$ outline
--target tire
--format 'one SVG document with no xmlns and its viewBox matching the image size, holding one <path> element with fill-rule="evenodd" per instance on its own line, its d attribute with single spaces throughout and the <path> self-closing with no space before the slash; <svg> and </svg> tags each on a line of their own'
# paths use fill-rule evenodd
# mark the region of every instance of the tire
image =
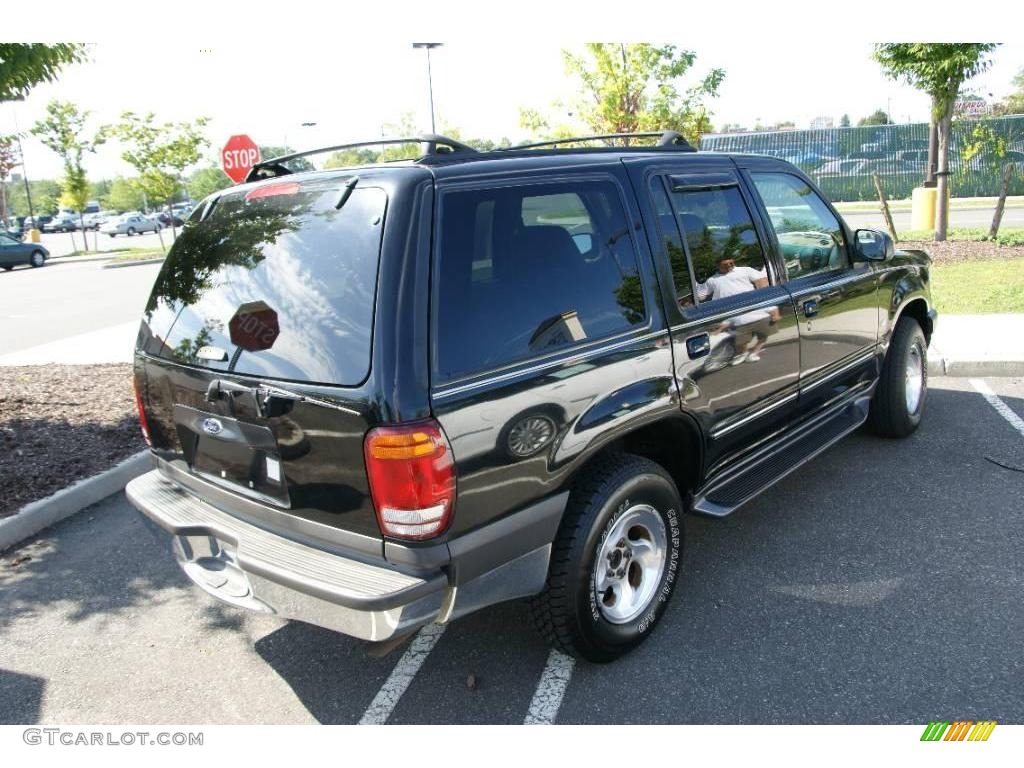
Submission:
<svg viewBox="0 0 1024 768">
<path fill-rule="evenodd" d="M 131 236 L 135 234 L 135 230 L 133 227 L 129 227 L 126 232 L 127 236 Z"/>
<path fill-rule="evenodd" d="M 13 265 L 3 265 L 2 268 L 5 271 L 10 271 L 13 269 Z"/>
<path fill-rule="evenodd" d="M 648 636 L 664 612 L 679 576 L 683 539 L 681 523 L 682 502 L 673 480 L 659 464 L 635 455 L 617 453 L 589 469 L 575 482 L 552 552 L 545 589 L 531 600 L 531 612 L 536 626 L 548 643 L 568 654 L 598 663 L 610 662 L 636 647 Z M 635 587 L 636 600 L 629 600 L 622 588 L 627 581 Z M 597 591 L 602 580 L 610 585 L 599 599 Z M 662 556 L 656 558 L 652 544 L 661 544 Z M 643 567 L 661 561 L 660 571 Z M 645 558 L 636 552 L 642 547 L 650 554 Z M 606 580 L 610 572 L 616 577 Z"/>
<path fill-rule="evenodd" d="M 32 252 L 30 259 L 30 263 L 33 268 L 37 268 L 42 267 L 45 263 L 45 256 L 42 251 L 36 250 Z"/>
<path fill-rule="evenodd" d="M 891 338 L 890 344 L 871 403 L 868 424 L 870 430 L 879 436 L 897 438 L 907 437 L 916 430 L 922 418 L 927 394 L 927 344 L 924 334 L 916 320 L 905 316 L 899 320 Z"/>
</svg>

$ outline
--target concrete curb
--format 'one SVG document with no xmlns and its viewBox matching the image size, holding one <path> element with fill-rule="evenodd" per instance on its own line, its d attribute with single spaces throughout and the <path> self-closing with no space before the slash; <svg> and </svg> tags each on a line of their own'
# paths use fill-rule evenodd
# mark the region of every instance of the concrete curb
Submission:
<svg viewBox="0 0 1024 768">
<path fill-rule="evenodd" d="M 106 261 L 116 257 L 118 253 L 114 252 L 112 253 L 102 253 L 91 256 L 69 256 L 51 257 L 46 260 L 46 264 L 81 263 L 85 263 L 101 261 Z"/>
<path fill-rule="evenodd" d="M 110 469 L 91 477 L 80 480 L 69 487 L 61 490 L 46 498 L 27 504 L 11 517 L 0 519 L 0 552 L 18 543 L 34 534 L 121 490 L 133 479 L 152 469 L 152 462 L 148 449 L 129 457 Z"/>
<path fill-rule="evenodd" d="M 953 377 L 1024 377 L 1024 360 L 983 360 L 975 361 L 955 360 L 942 357 L 930 357 L 928 363 L 928 375 L 934 377 L 944 376 Z"/>
<path fill-rule="evenodd" d="M 165 257 L 161 257 L 152 259 L 136 260 L 114 261 L 101 265 L 100 269 L 112 269 L 151 264 L 164 262 Z"/>
</svg>

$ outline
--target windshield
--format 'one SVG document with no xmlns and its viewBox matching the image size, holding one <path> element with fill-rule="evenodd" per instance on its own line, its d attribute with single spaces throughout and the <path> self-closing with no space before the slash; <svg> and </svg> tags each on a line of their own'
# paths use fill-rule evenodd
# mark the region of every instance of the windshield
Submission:
<svg viewBox="0 0 1024 768">
<path fill-rule="evenodd" d="M 346 179 L 334 179 L 302 182 L 279 182 L 221 195 L 204 222 L 189 222 L 172 248 L 158 278 L 146 310 L 140 337 L 140 349 L 150 354 L 199 367 L 278 379 L 349 386 L 361 383 L 369 372 L 372 319 L 386 196 L 382 189 L 356 187 L 339 211 L 337 207 Z"/>
</svg>

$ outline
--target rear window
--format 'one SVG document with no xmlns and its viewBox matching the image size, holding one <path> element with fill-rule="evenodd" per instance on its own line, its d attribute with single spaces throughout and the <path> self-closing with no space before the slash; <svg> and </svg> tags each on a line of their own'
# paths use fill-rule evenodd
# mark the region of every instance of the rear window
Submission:
<svg viewBox="0 0 1024 768">
<path fill-rule="evenodd" d="M 140 347 L 149 354 L 194 366 L 268 378 L 340 385 L 357 385 L 369 372 L 372 321 L 386 194 L 379 188 L 357 186 L 339 210 L 346 178 L 302 183 L 283 181 L 221 196 L 204 222 L 190 221 L 171 249 L 146 308 Z"/>
</svg>

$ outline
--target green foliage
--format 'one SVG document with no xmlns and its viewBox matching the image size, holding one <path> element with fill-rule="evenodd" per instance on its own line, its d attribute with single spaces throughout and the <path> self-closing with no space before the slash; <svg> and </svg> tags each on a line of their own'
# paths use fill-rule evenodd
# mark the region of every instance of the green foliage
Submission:
<svg viewBox="0 0 1024 768">
<path fill-rule="evenodd" d="M 0 43 L 0 102 L 24 99 L 34 86 L 42 82 L 52 82 L 64 66 L 84 60 L 86 53 L 85 45 L 74 43 L 67 43 L 50 45 L 38 43 Z"/>
<path fill-rule="evenodd" d="M 220 168 L 213 166 L 201 168 L 192 173 L 187 184 L 187 188 L 190 196 L 194 200 L 200 200 L 217 191 L 232 186 L 233 182 Z"/>
<path fill-rule="evenodd" d="M 952 242 L 960 241 L 977 242 L 988 241 L 988 227 L 984 228 L 954 228 L 949 230 L 948 240 Z M 1017 247 L 1024 246 L 1024 228 L 1001 228 L 996 238 L 992 241 L 998 245 L 1008 247 Z M 909 230 L 899 232 L 900 241 L 930 240 L 933 233 L 926 230 Z M 1024 270 L 1024 263 L 1020 263 L 1023 272 Z"/>
<path fill-rule="evenodd" d="M 1024 114 L 1024 68 L 1021 68 L 1013 78 L 1012 83 L 1014 90 L 1006 99 L 1003 104 L 1003 108 L 1007 114 Z"/>
<path fill-rule="evenodd" d="M 202 131 L 209 119 L 202 116 L 191 122 L 166 123 L 158 124 L 152 112 L 143 116 L 130 112 L 124 112 L 120 123 L 106 128 L 106 133 L 116 137 L 123 146 L 122 158 L 137 170 L 143 191 L 151 201 L 172 201 L 182 188 L 180 178 L 185 169 L 199 162 L 202 156 L 201 150 L 210 144 Z"/>
<path fill-rule="evenodd" d="M 865 117 L 860 119 L 857 124 L 859 126 L 866 126 L 887 125 L 891 123 L 889 117 L 885 111 L 881 109 L 876 109 L 875 111 Z M 849 117 L 844 115 L 847 119 L 847 127 L 849 124 Z"/>
<path fill-rule="evenodd" d="M 380 154 L 370 149 L 362 148 L 339 151 L 329 155 L 324 164 L 325 169 L 343 168 L 354 166 L 372 164 L 376 162 Z"/>
<path fill-rule="evenodd" d="M 724 70 L 714 69 L 695 82 L 683 86 L 682 80 L 691 72 L 697 57 L 694 52 L 667 45 L 608 43 L 591 43 L 586 45 L 582 55 L 563 50 L 566 72 L 580 80 L 584 96 L 568 112 L 556 103 L 549 114 L 564 114 L 580 119 L 594 134 L 672 130 L 678 131 L 696 145 L 702 134 L 711 131 L 710 114 L 705 101 L 718 95 L 718 89 L 724 77 Z M 525 109 L 520 112 L 521 125 L 535 133 L 543 133 L 556 138 L 570 136 L 577 132 L 563 120 L 552 119 L 535 110 Z"/>
<path fill-rule="evenodd" d="M 259 147 L 261 160 L 266 160 L 275 157 L 291 154 L 297 151 L 288 145 L 268 145 Z M 297 158 L 287 162 L 286 165 L 294 172 L 302 172 L 315 170 L 314 164 L 306 158 Z"/>
<path fill-rule="evenodd" d="M 29 182 L 33 211 L 37 214 L 54 213 L 58 208 L 57 202 L 61 192 L 60 187 L 54 180 L 36 180 Z M 6 190 L 9 215 L 25 216 L 29 214 L 29 208 L 25 192 L 24 182 L 8 183 Z"/>
<path fill-rule="evenodd" d="M 21 163 L 16 136 L 10 135 L 8 136 L 0 136 L 0 223 L 5 223 L 9 213 L 9 206 L 7 200 L 7 180 L 13 169 Z"/>
<path fill-rule="evenodd" d="M 102 208 L 120 211 L 130 211 L 139 210 L 143 207 L 144 199 L 142 188 L 136 179 L 128 179 L 118 176 L 111 182 L 109 192 L 101 200 Z"/>
<path fill-rule="evenodd" d="M 888 43 L 875 45 L 874 57 L 891 79 L 901 80 L 932 97 L 933 101 L 934 118 L 938 120 L 951 113 L 955 101 L 964 83 L 987 69 L 991 63 L 988 56 L 999 44 L 993 43 Z"/>
</svg>

